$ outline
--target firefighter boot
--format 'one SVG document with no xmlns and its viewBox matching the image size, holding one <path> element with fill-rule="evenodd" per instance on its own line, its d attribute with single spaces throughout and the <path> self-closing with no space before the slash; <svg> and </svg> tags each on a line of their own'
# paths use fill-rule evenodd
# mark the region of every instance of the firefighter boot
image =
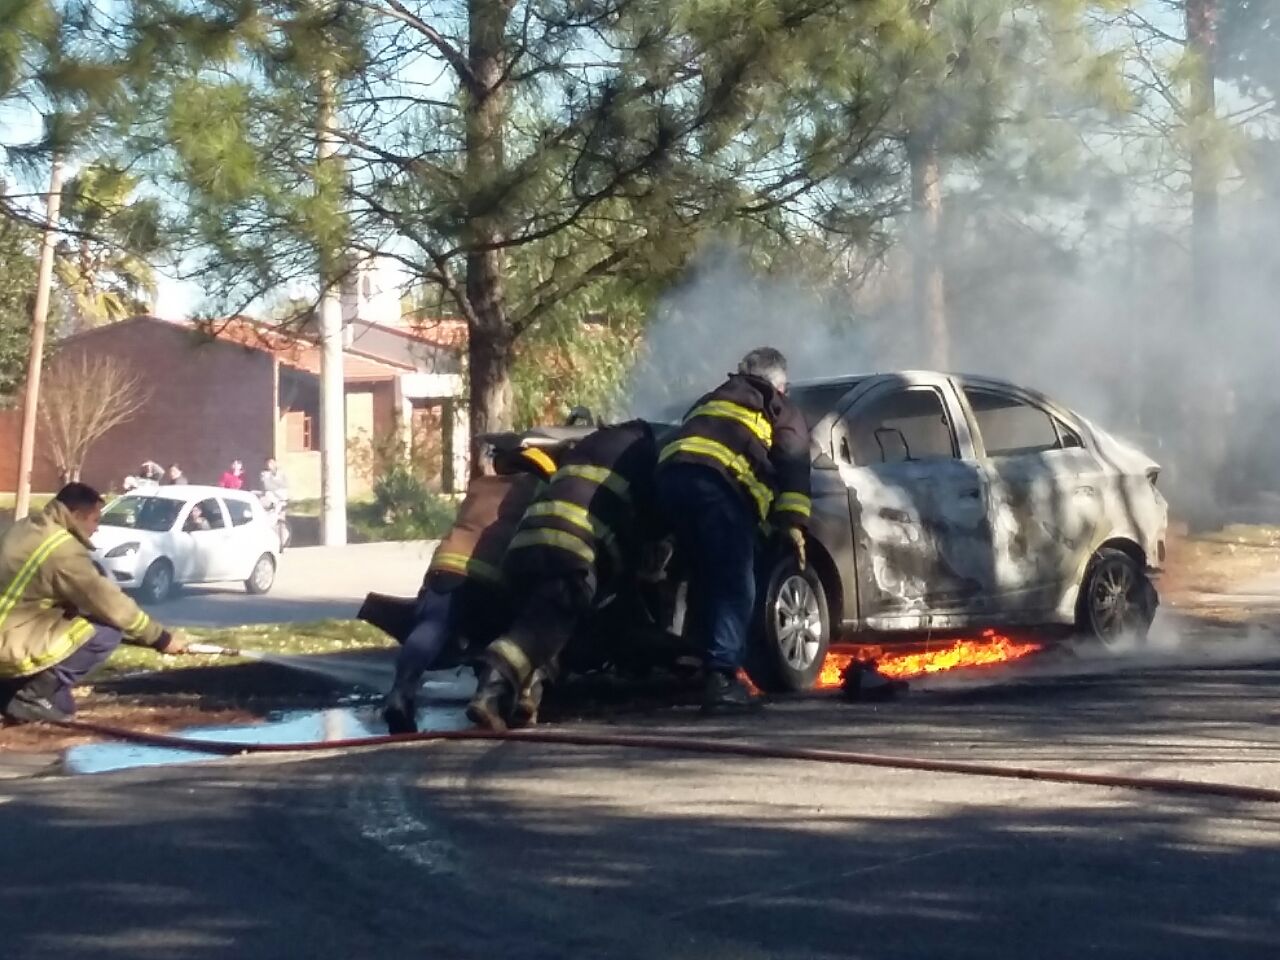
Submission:
<svg viewBox="0 0 1280 960">
<path fill-rule="evenodd" d="M 8 703 L 3 705 L 3 716 L 14 723 L 55 722 L 69 719 L 70 714 L 58 707 L 52 699 L 58 688 L 58 680 L 50 669 L 32 677 L 12 692 Z"/>
<path fill-rule="evenodd" d="M 763 704 L 761 698 L 751 693 L 738 677 L 735 671 L 713 669 L 708 672 L 704 689 L 702 707 L 702 714 L 736 714 L 754 712 L 762 708 Z"/>
<path fill-rule="evenodd" d="M 417 732 L 416 715 L 416 706 L 414 694 L 398 685 L 393 687 L 384 700 L 382 715 L 387 725 L 389 734 L 404 734 Z"/>
<path fill-rule="evenodd" d="M 516 699 L 511 718 L 511 726 L 516 729 L 536 725 L 545 684 L 545 678 L 542 670 L 536 670 L 533 674 Z"/>
<path fill-rule="evenodd" d="M 505 732 L 508 728 L 516 697 L 513 685 L 502 673 L 492 667 L 488 667 L 481 676 L 478 689 L 466 708 L 467 717 L 479 727 L 496 732 Z"/>
</svg>

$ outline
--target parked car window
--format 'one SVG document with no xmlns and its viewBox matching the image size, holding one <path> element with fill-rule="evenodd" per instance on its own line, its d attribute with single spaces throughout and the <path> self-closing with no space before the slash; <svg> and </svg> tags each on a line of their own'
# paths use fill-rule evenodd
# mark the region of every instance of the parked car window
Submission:
<svg viewBox="0 0 1280 960">
<path fill-rule="evenodd" d="M 112 527 L 122 527 L 153 532 L 164 532 L 172 528 L 183 505 L 181 501 L 158 497 L 124 496 L 113 502 L 103 514 L 100 521 L 102 525 Z"/>
<path fill-rule="evenodd" d="M 861 466 L 885 463 L 957 457 L 953 432 L 941 395 L 930 387 L 898 390 L 878 397 L 852 410 L 848 424 L 848 444 L 842 444 L 841 458 Z"/>
<path fill-rule="evenodd" d="M 1052 417 L 1045 411 L 1011 396 L 980 390 L 965 389 L 965 394 L 973 411 L 988 456 L 1012 456 L 1032 454 L 1061 448 L 1063 444 Z"/>
<path fill-rule="evenodd" d="M 253 512 L 251 504 L 246 501 L 227 498 L 224 502 L 233 526 L 240 526 L 248 524 L 253 520 Z"/>
<path fill-rule="evenodd" d="M 225 527 L 225 523 L 221 509 L 216 499 L 210 498 L 193 506 L 184 525 L 184 530 L 188 532 L 221 529 Z"/>
</svg>

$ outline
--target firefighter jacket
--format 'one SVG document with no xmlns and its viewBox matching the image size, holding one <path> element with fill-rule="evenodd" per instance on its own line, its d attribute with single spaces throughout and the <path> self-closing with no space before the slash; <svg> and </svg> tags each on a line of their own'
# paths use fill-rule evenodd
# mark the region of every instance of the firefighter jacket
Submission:
<svg viewBox="0 0 1280 960">
<path fill-rule="evenodd" d="M 55 500 L 42 513 L 16 523 L 0 539 L 0 640 L 0 678 L 25 677 L 43 671 L 67 658 L 95 632 L 95 622 L 122 630 L 127 641 L 138 645 L 157 646 L 164 629 L 140 609 L 117 585 L 99 572 L 90 556 L 91 544 L 80 532 L 65 505 Z"/>
<path fill-rule="evenodd" d="M 767 381 L 750 375 L 733 374 L 718 388 L 699 399 L 685 416 L 681 427 L 659 453 L 661 464 L 690 463 L 711 467 L 735 484 L 761 521 L 780 527 L 806 527 L 811 513 L 809 432 L 800 409 Z"/>
<path fill-rule="evenodd" d="M 637 420 L 601 429 L 589 435 L 565 455 L 558 470 L 526 511 L 508 551 L 506 565 L 524 577 L 530 574 L 556 576 L 577 571 L 586 571 L 598 586 L 603 586 L 634 566 L 639 538 L 653 521 L 653 477 L 658 449 L 651 425 Z"/>
<path fill-rule="evenodd" d="M 459 507 L 455 522 L 432 556 L 424 583 L 444 587 L 446 579 L 455 576 L 501 587 L 503 558 L 525 512 L 538 492 L 555 471 L 555 461 L 544 451 L 531 447 L 522 451 L 519 455 L 503 461 L 502 470 L 498 475 L 473 477 L 468 483 L 466 495 Z"/>
</svg>

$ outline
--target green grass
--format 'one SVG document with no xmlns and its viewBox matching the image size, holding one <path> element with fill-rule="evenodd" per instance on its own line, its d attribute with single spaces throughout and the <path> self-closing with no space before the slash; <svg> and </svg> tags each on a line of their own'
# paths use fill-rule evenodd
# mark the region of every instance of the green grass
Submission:
<svg viewBox="0 0 1280 960">
<path fill-rule="evenodd" d="M 359 621 L 325 620 L 310 623 L 265 625 L 220 629 L 189 629 L 184 631 L 191 639 L 233 648 L 284 654 L 319 654 L 394 647 L 396 643 L 381 630 Z M 150 649 L 131 645 L 122 645 L 94 677 L 98 679 L 141 671 L 182 669 L 195 667 L 226 666 L 250 662 L 244 658 L 201 656 L 164 656 Z"/>
</svg>

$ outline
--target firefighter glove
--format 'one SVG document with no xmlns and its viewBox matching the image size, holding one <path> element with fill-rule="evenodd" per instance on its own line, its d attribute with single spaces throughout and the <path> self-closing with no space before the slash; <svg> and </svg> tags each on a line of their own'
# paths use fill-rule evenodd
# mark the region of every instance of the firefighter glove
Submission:
<svg viewBox="0 0 1280 960">
<path fill-rule="evenodd" d="M 180 632 L 172 633 L 166 630 L 162 634 L 156 647 L 159 652 L 170 655 L 186 653 L 189 640 L 185 635 Z"/>
<path fill-rule="evenodd" d="M 804 533 L 802 529 L 798 527 L 793 526 L 788 528 L 786 535 L 795 554 L 797 563 L 799 567 L 802 571 L 806 569 L 806 546 Z"/>
</svg>

